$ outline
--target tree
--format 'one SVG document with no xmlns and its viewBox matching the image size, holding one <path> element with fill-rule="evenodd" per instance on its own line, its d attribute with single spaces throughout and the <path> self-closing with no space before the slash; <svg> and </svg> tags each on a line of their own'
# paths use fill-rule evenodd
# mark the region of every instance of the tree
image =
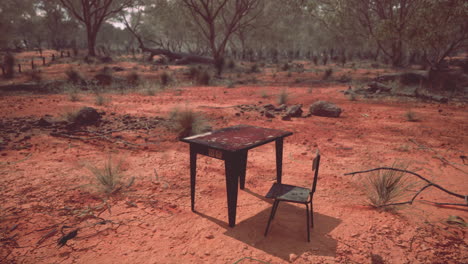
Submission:
<svg viewBox="0 0 468 264">
<path fill-rule="evenodd" d="M 16 43 L 17 48 L 19 48 L 23 45 L 19 44 L 22 40 L 23 36 L 19 34 L 19 27 L 23 21 L 27 20 L 35 15 L 33 4 L 33 0 L 16 1 L 14 0 L 0 0 L 0 48 L 6 48 L 12 45 L 10 44 Z"/>
<path fill-rule="evenodd" d="M 412 34 L 414 37 L 412 44 L 414 48 L 422 50 L 425 55 L 427 61 L 433 70 L 438 70 L 446 57 L 453 53 L 464 48 L 468 48 L 468 2 L 461 0 L 423 0 L 423 7 L 414 17 L 413 25 L 409 25 L 412 29 Z"/>
<path fill-rule="evenodd" d="M 317 2 L 314 7 L 314 15 L 323 21 L 327 26 L 353 34 L 359 34 L 374 41 L 379 50 L 391 61 L 394 67 L 399 67 L 403 65 L 405 52 L 405 45 L 410 41 L 413 36 L 410 26 L 416 14 L 422 7 L 422 0 L 322 0 Z"/>
<path fill-rule="evenodd" d="M 95 48 L 97 35 L 102 24 L 110 18 L 123 10 L 132 6 L 135 0 L 60 0 L 63 6 L 77 19 L 85 25 L 87 36 L 88 56 L 96 56 Z"/>
<path fill-rule="evenodd" d="M 231 36 L 241 28 L 250 25 L 257 17 L 261 10 L 260 6 L 261 0 L 182 0 L 184 4 L 188 9 L 190 13 L 208 44 L 214 61 L 218 61 L 224 57 L 226 46 Z"/>
</svg>

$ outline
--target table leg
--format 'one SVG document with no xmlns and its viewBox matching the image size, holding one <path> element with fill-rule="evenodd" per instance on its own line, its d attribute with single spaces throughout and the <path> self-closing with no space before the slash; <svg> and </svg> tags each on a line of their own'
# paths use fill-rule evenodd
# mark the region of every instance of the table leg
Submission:
<svg viewBox="0 0 468 264">
<path fill-rule="evenodd" d="M 240 159 L 239 155 L 229 155 L 225 160 L 226 185 L 227 193 L 228 210 L 229 226 L 234 227 L 235 226 L 236 218 L 237 198 L 238 194 L 238 183 L 240 168 Z"/>
<path fill-rule="evenodd" d="M 280 138 L 276 140 L 276 161 L 277 179 L 277 183 L 281 183 L 282 177 L 282 169 L 283 151 L 283 138 Z"/>
<path fill-rule="evenodd" d="M 194 146 L 190 145 L 190 174 L 191 194 L 191 210 L 194 211 L 195 211 L 195 207 L 194 209 L 195 203 L 195 194 L 196 174 L 196 165 L 197 153 Z"/>
<path fill-rule="evenodd" d="M 247 163 L 248 151 L 244 151 L 246 152 L 241 154 L 240 163 L 240 175 L 239 173 L 240 179 L 240 189 L 244 189 L 245 187 L 246 168 Z"/>
</svg>

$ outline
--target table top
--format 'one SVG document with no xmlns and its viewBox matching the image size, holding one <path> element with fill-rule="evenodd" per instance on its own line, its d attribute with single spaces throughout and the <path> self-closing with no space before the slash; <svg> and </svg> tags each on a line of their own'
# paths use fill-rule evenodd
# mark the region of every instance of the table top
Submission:
<svg viewBox="0 0 468 264">
<path fill-rule="evenodd" d="M 292 132 L 274 129 L 245 125 L 237 125 L 235 126 L 225 128 L 202 134 L 192 136 L 181 139 L 181 141 L 188 143 L 194 143 L 220 150 L 233 152 L 250 149 L 276 140 L 280 138 L 292 135 Z"/>
</svg>

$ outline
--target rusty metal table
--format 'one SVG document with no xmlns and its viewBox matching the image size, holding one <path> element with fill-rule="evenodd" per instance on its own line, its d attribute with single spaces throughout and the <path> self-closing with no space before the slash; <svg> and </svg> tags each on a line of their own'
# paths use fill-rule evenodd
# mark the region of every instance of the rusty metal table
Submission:
<svg viewBox="0 0 468 264">
<path fill-rule="evenodd" d="M 195 195 L 196 173 L 196 164 L 197 154 L 200 154 L 225 161 L 225 171 L 227 195 L 229 226 L 235 227 L 238 187 L 240 177 L 240 189 L 244 189 L 245 183 L 246 169 L 248 150 L 271 142 L 275 141 L 276 145 L 276 160 L 277 182 L 281 183 L 282 172 L 283 142 L 284 137 L 292 135 L 292 132 L 246 125 L 238 125 L 203 134 L 195 135 L 180 140 L 190 144 L 190 167 L 191 189 L 191 209 L 195 212 Z"/>
</svg>

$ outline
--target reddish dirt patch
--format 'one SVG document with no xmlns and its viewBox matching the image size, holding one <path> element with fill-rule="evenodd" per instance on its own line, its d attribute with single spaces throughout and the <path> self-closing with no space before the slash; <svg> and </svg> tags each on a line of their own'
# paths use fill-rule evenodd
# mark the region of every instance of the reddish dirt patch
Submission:
<svg viewBox="0 0 468 264">
<path fill-rule="evenodd" d="M 344 86 L 317 87 L 310 93 L 306 87 L 289 87 L 290 104 L 303 104 L 305 109 L 316 100 L 331 100 L 344 110 L 340 118 L 310 117 L 283 121 L 279 118 L 267 119 L 256 112 L 248 112 L 238 115 L 235 105 L 276 103 L 276 97 L 285 87 L 256 87 L 241 86 L 231 89 L 220 87 L 188 87 L 158 93 L 154 96 L 109 94 L 110 102 L 97 108 L 115 116 L 132 115 L 143 117 L 166 117 L 173 107 L 187 107 L 202 112 L 214 128 L 243 124 L 279 129 L 294 132 L 284 143 L 283 179 L 285 183 L 307 186 L 311 184 L 310 164 L 315 148 L 321 149 L 322 162 L 317 191 L 314 198 L 315 222 L 310 244 L 306 242 L 305 208 L 282 203 L 267 238 L 263 236 L 272 202 L 262 198 L 275 179 L 274 143 L 250 150 L 247 167 L 246 190 L 239 192 L 236 227 L 228 228 L 224 168 L 222 161 L 204 157 L 199 157 L 196 200 L 197 213 L 191 213 L 188 145 L 175 139 L 175 134 L 163 127 L 125 131 L 121 136 L 125 141 L 142 140 L 137 135 L 150 138 L 146 148 L 130 148 L 97 140 L 88 142 L 50 136 L 50 131 L 34 129 L 17 133 L 12 145 L 28 136 L 29 147 L 21 150 L 6 149 L 0 152 L 0 198 L 2 202 L 0 220 L 0 258 L 2 262 L 42 263 L 233 263 L 242 258 L 248 257 L 272 263 L 370 263 L 372 257 L 390 263 L 462 263 L 468 261 L 466 228 L 444 222 L 452 214 L 468 220 L 467 209 L 452 207 L 437 207 L 426 201 L 449 202 L 462 202 L 435 189 L 427 189 L 412 206 L 401 207 L 395 212 L 378 211 L 366 206 L 365 194 L 357 188 L 363 176 L 342 176 L 346 172 L 391 165 L 396 160 L 411 161 L 410 170 L 418 172 L 454 192 L 467 194 L 466 167 L 460 157 L 467 154 L 468 113 L 464 104 L 439 104 L 391 99 L 349 101 L 338 91 L 348 88 Z M 66 95 L 24 95 L 0 97 L 0 115 L 2 119 L 17 117 L 39 118 L 47 114 L 57 117 L 67 108 L 93 105 L 93 96 L 83 94 L 80 102 L 69 102 Z M 124 186 L 134 177 L 133 185 L 108 197 L 95 189 L 95 181 L 84 163 L 103 164 L 110 155 L 123 158 Z M 57 239 L 77 228 L 79 233 L 62 247 L 57 247 Z M 403 115 L 410 109 L 419 116 L 420 122 L 408 122 Z M 453 163 L 464 172 L 442 161 L 441 156 Z M 258 263 L 251 259 L 244 259 L 239 263 Z M 414 145 L 411 139 L 431 149 Z M 263 98 L 261 91 L 266 91 L 271 97 Z"/>
</svg>

